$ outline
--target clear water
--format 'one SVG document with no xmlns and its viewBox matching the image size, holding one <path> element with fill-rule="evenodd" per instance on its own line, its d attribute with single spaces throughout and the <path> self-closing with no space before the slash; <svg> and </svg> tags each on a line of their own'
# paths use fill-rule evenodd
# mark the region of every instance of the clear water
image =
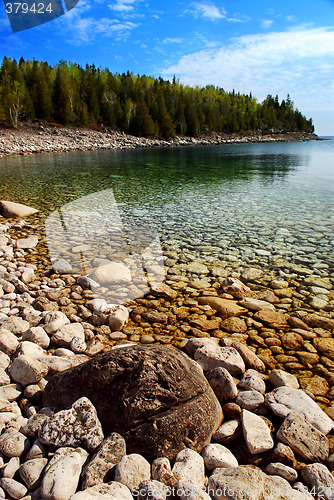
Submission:
<svg viewBox="0 0 334 500">
<path fill-rule="evenodd" d="M 334 264 L 334 140 L 318 142 L 265 144 L 250 144 L 131 150 L 81 152 L 0 158 L 0 198 L 31 205 L 41 210 L 40 223 L 52 212 L 68 203 L 91 194 L 111 189 L 122 221 L 126 225 L 150 228 L 158 233 L 165 254 L 178 253 L 180 264 L 195 261 L 206 263 L 233 262 L 239 265 L 266 265 L 270 259 L 293 261 L 298 264 L 325 268 Z M 90 210 L 82 201 L 82 217 Z M 106 198 L 105 212 L 106 216 L 111 209 Z"/>
</svg>

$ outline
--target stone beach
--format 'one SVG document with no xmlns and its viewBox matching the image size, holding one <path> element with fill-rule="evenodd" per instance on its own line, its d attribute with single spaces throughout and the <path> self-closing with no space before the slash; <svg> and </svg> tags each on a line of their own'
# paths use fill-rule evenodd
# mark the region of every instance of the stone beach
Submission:
<svg viewBox="0 0 334 500">
<path fill-rule="evenodd" d="M 228 144 L 254 142 L 270 142 L 318 140 L 318 136 L 308 133 L 298 132 L 263 134 L 249 132 L 243 135 L 235 134 L 212 134 L 195 138 L 182 136 L 178 136 L 170 140 L 166 140 L 154 138 L 139 138 L 114 130 L 96 131 L 89 129 L 80 129 L 42 125 L 33 126 L 14 130 L 0 129 L 0 157 L 16 155 L 23 155 L 37 153 L 52 153 L 74 151 L 81 151 L 105 149 L 132 149 L 150 147 L 184 146 L 195 145 Z"/>
<path fill-rule="evenodd" d="M 63 250 L 61 259 L 50 261 L 38 213 L 20 219 L 0 218 L 0 453 L 0 498 L 60 500 L 97 498 L 188 499 L 334 499 L 334 339 L 334 266 L 325 253 L 332 235 L 324 236 L 322 249 L 312 255 L 305 246 L 297 263 L 259 248 L 241 257 L 237 252 L 224 255 L 218 250 L 195 246 L 191 257 L 191 250 L 182 251 L 175 242 L 163 243 L 163 262 L 166 276 L 162 283 L 154 283 L 144 295 L 141 281 L 123 258 L 122 265 L 115 265 L 124 249 L 109 255 L 107 245 L 98 247 L 100 254 L 83 247 L 85 239 Z M 113 428 L 109 428 L 98 398 L 94 399 L 94 374 L 105 374 L 104 361 L 115 367 L 108 372 L 111 386 L 98 386 L 112 404 Z M 80 271 L 78 257 L 81 251 L 89 265 L 86 274 Z M 130 360 L 145 357 L 142 366 L 130 373 Z M 117 419 L 122 411 L 128 418 L 122 431 Z M 126 381 L 119 400 L 114 396 L 121 388 L 121 381 Z M 153 445 L 161 436 L 157 452 Z M 121 370 L 128 376 L 117 378 Z M 108 278 L 110 271 L 117 279 Z"/>
</svg>

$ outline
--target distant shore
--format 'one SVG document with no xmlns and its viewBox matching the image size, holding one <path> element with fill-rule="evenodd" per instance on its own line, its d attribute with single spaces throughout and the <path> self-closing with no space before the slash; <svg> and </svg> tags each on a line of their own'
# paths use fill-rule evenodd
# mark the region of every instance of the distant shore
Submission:
<svg viewBox="0 0 334 500">
<path fill-rule="evenodd" d="M 314 134 L 298 132 L 261 134 L 257 132 L 225 134 L 212 133 L 195 138 L 184 136 L 177 136 L 170 140 L 166 140 L 154 138 L 141 138 L 133 136 L 114 130 L 102 132 L 83 128 L 70 128 L 46 126 L 40 127 L 20 128 L 16 130 L 10 129 L 0 129 L 0 157 L 41 153 L 50 153 L 78 151 L 122 149 L 134 149 L 150 147 L 165 147 L 199 145 L 275 142 L 291 142 L 315 140 L 320 140 L 318 136 Z"/>
</svg>

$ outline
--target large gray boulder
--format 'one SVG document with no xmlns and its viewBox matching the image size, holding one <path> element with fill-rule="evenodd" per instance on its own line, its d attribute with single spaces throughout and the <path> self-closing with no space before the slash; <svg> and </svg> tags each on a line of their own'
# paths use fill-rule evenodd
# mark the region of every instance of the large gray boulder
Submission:
<svg viewBox="0 0 334 500">
<path fill-rule="evenodd" d="M 126 439 L 128 453 L 140 453 L 150 460 L 163 455 L 172 460 L 183 448 L 190 448 L 200 452 L 210 441 L 211 437 L 222 421 L 222 410 L 218 401 L 198 364 L 180 351 L 166 346 L 154 345 L 146 346 L 132 345 L 128 347 L 117 348 L 61 373 L 55 374 L 47 385 L 43 395 L 44 405 L 64 409 L 69 407 L 78 399 L 85 396 L 94 404 L 105 435 L 116 431 Z"/>
</svg>

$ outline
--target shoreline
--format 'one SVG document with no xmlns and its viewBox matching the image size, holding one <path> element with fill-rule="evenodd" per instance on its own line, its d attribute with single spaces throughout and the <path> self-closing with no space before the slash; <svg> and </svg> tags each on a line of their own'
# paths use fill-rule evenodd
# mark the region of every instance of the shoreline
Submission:
<svg viewBox="0 0 334 500">
<path fill-rule="evenodd" d="M 170 140 L 166 140 L 154 138 L 141 138 L 133 136 L 114 130 L 104 132 L 81 128 L 55 127 L 49 126 L 40 128 L 31 127 L 21 128 L 15 130 L 0 128 L 0 157 L 47 153 L 100 150 L 154 148 L 152 147 L 169 147 L 199 145 L 212 145 L 258 143 L 293 142 L 300 142 L 314 140 L 322 140 L 317 135 L 303 132 L 297 132 L 262 134 L 255 132 L 236 134 L 223 134 L 213 133 L 209 135 L 204 135 L 196 138 L 184 136 L 177 136 Z"/>
</svg>

